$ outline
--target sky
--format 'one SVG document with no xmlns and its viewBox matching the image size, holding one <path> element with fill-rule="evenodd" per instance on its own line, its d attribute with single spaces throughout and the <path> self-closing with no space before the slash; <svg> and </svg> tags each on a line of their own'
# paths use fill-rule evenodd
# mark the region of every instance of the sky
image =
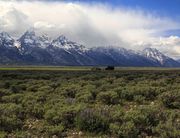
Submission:
<svg viewBox="0 0 180 138">
<path fill-rule="evenodd" d="M 107 3 L 115 7 L 121 6 L 121 7 L 123 6 L 131 8 L 139 8 L 150 11 L 156 11 L 163 15 L 164 14 L 170 15 L 176 17 L 174 16 L 179 16 L 180 10 L 179 6 L 180 4 L 180 0 L 76 0 L 76 2 L 80 2 L 97 3 L 95 2 L 103 3 Z M 72 0 L 71 2 L 73 2 Z"/>
<path fill-rule="evenodd" d="M 174 58 L 180 58 L 180 7 L 179 9 L 180 0 L 97 0 L 95 1 L 89 0 L 20 0 L 0 0 L 0 32 L 3 31 L 7 32 L 16 38 L 22 35 L 27 30 L 32 29 L 36 31 L 37 35 L 48 34 L 50 38 L 55 38 L 60 35 L 64 35 L 70 39 L 88 47 L 103 46 L 116 46 L 136 50 L 141 50 L 147 47 L 156 48 L 166 54 Z"/>
</svg>

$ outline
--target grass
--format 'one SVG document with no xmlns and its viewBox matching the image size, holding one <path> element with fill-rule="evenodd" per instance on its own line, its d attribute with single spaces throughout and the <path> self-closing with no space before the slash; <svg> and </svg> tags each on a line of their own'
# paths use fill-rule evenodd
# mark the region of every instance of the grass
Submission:
<svg viewBox="0 0 180 138">
<path fill-rule="evenodd" d="M 46 71 L 50 70 L 59 71 L 57 70 L 62 71 L 60 70 L 65 71 L 91 71 L 92 66 L 0 66 L 0 70 L 13 70 L 11 71 L 16 70 L 48 70 Z M 180 68 L 172 68 L 156 67 L 117 67 L 116 66 L 115 71 L 134 71 L 132 70 L 139 71 L 137 70 L 142 71 L 152 71 L 150 70 L 155 71 L 172 71 L 170 70 L 175 71 L 173 70 L 177 71 L 180 70 Z M 104 67 L 99 67 L 103 70 L 106 68 Z"/>
<path fill-rule="evenodd" d="M 53 71 L 59 70 L 76 71 L 80 70 L 78 71 L 85 70 L 89 70 L 92 68 L 88 67 L 83 67 L 69 66 L 14 66 L 8 67 L 10 66 L 6 67 L 8 66 L 2 66 L 1 65 L 0 70 L 53 70 L 51 71 L 55 70 Z"/>
</svg>

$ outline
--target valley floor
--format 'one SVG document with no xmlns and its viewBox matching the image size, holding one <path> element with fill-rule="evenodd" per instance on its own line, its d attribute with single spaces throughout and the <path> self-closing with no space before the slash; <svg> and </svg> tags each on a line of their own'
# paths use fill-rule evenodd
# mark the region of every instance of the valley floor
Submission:
<svg viewBox="0 0 180 138">
<path fill-rule="evenodd" d="M 117 68 L 113 71 L 105 71 L 103 66 L 101 71 L 91 71 L 92 67 L 43 67 L 28 66 L 24 67 L 14 66 L 5 66 L 0 68 L 0 137 L 15 137 L 19 138 L 30 137 L 54 137 L 101 137 L 124 138 L 129 137 L 135 138 L 137 137 L 142 138 L 147 137 L 180 138 L 180 69 L 176 68 Z"/>
<path fill-rule="evenodd" d="M 0 70 L 29 70 L 27 71 L 35 70 L 44 71 L 42 70 L 57 71 L 55 70 L 64 71 L 92 71 L 93 68 L 95 68 L 97 67 L 95 66 L 30 66 L 32 65 L 24 66 L 8 66 L 8 65 L 6 66 L 0 65 Z M 174 71 L 174 70 L 178 71 L 179 70 L 180 72 L 180 68 L 176 67 L 178 68 L 172 67 L 173 68 L 169 67 L 115 67 L 115 71 L 139 71 L 137 70 L 144 71 L 142 70 L 147 71 Z M 105 71 L 106 66 L 98 66 L 97 68 L 99 68 L 103 71 L 104 69 Z"/>
</svg>

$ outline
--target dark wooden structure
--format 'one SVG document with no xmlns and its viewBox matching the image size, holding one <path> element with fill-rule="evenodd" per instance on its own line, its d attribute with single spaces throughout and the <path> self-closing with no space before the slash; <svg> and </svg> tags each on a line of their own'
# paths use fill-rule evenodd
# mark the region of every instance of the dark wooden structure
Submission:
<svg viewBox="0 0 180 138">
<path fill-rule="evenodd" d="M 107 70 L 114 70 L 116 68 L 113 66 L 108 66 L 104 69 Z"/>
</svg>

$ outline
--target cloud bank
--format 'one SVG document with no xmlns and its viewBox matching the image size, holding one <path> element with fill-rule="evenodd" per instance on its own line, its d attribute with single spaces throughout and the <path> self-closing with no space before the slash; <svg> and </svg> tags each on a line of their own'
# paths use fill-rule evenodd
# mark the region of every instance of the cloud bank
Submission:
<svg viewBox="0 0 180 138">
<path fill-rule="evenodd" d="M 118 46 L 137 50 L 141 49 L 145 47 L 154 47 L 159 49 L 176 58 L 180 58 L 180 38 L 177 36 L 161 37 L 165 31 L 174 30 L 180 29 L 180 24 L 176 21 L 167 17 L 160 17 L 154 13 L 149 13 L 144 11 L 140 9 L 128 9 L 124 7 L 120 7 L 115 9 L 107 5 L 99 4 L 86 4 L 82 3 L 60 2 L 55 2 L 35 1 L 31 2 L 25 1 L 0 1 L 0 31 L 5 31 L 9 33 L 15 37 L 18 37 L 28 29 L 30 28 L 34 28 L 38 34 L 46 33 L 53 38 L 58 36 L 62 34 L 66 35 L 68 38 L 83 44 L 89 47 L 98 46 Z"/>
</svg>

